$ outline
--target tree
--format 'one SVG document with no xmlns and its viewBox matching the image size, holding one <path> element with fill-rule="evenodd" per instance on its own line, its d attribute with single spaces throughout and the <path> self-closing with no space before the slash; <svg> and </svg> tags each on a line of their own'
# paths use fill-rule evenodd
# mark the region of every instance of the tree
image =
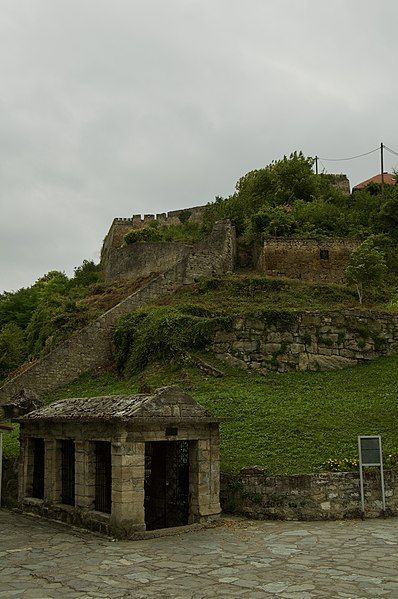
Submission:
<svg viewBox="0 0 398 599">
<path fill-rule="evenodd" d="M 17 324 L 9 323 L 0 332 L 0 379 L 5 377 L 8 373 L 19 366 L 25 358 L 27 353 L 23 332 Z"/>
<path fill-rule="evenodd" d="M 357 291 L 360 305 L 363 301 L 364 286 L 373 286 L 380 282 L 387 270 L 387 266 L 385 260 L 384 253 L 375 247 L 373 239 L 370 237 L 361 244 L 352 254 L 346 272 L 346 277 L 349 284 L 355 285 Z"/>
</svg>

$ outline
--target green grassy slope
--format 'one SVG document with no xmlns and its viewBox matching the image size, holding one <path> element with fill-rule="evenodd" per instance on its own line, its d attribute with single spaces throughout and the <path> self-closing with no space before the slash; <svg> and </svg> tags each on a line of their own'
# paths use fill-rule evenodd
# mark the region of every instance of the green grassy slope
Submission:
<svg viewBox="0 0 398 599">
<path fill-rule="evenodd" d="M 328 458 L 344 458 L 356 455 L 356 438 L 358 434 L 382 434 L 385 452 L 398 452 L 398 436 L 395 431 L 398 412 L 398 383 L 397 376 L 398 356 L 380 359 L 370 364 L 335 372 L 271 374 L 264 376 L 220 364 L 209 354 L 204 358 L 225 372 L 225 377 L 218 379 L 204 376 L 196 367 L 188 365 L 182 369 L 153 363 L 144 372 L 130 379 L 122 379 L 112 372 L 104 373 L 98 377 L 84 376 L 70 385 L 48 395 L 46 402 L 61 398 L 137 392 L 139 383 L 143 380 L 153 387 L 178 384 L 197 399 L 200 403 L 225 420 L 222 425 L 222 468 L 227 471 L 236 471 L 243 467 L 257 464 L 265 466 L 270 473 L 301 473 L 314 471 Z M 230 276 L 202 282 L 184 289 L 162 302 L 173 305 L 190 304 L 217 311 L 235 314 L 260 310 L 296 310 L 358 308 L 355 293 L 342 286 L 309 284 L 298 281 L 267 279 L 260 275 L 234 273 Z M 387 306 L 383 291 L 368 296 L 366 308 L 384 310 Z M 15 455 L 17 451 L 17 439 L 15 434 L 4 436 L 5 455 Z"/>
<path fill-rule="evenodd" d="M 177 383 L 203 405 L 225 420 L 222 425 L 222 470 L 236 471 L 245 466 L 264 465 L 270 473 L 302 473 L 315 471 L 327 458 L 342 458 L 356 455 L 356 438 L 358 434 L 382 434 L 385 453 L 398 451 L 398 382 L 397 378 L 398 356 L 380 359 L 369 364 L 334 372 L 299 373 L 283 374 L 271 373 L 265 377 L 253 373 L 227 367 L 209 359 L 211 363 L 221 368 L 226 375 L 220 379 L 207 377 L 194 367 L 175 369 L 157 364 L 147 369 L 143 375 L 127 380 L 120 379 L 113 373 L 107 373 L 95 378 L 84 376 L 72 384 L 48 395 L 45 401 L 53 401 L 60 398 L 136 392 L 142 380 L 154 387 Z"/>
<path fill-rule="evenodd" d="M 356 292 L 344 285 L 330 284 L 318 284 L 297 280 L 268 278 L 260 274 L 235 272 L 233 274 L 201 281 L 196 284 L 184 287 L 171 296 L 166 297 L 157 303 L 172 305 L 187 304 L 199 306 L 211 310 L 221 310 L 227 313 L 238 313 L 261 310 L 323 310 L 356 309 L 360 308 Z M 365 294 L 363 308 L 383 310 L 390 309 L 387 292 L 380 288 L 377 290 L 369 291 Z"/>
</svg>

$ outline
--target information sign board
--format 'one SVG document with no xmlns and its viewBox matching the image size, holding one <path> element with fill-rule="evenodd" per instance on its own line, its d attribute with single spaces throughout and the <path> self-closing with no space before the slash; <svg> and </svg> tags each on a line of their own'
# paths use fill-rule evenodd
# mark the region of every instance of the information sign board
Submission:
<svg viewBox="0 0 398 599">
<path fill-rule="evenodd" d="M 360 473 L 361 503 L 362 513 L 364 516 L 365 510 L 364 483 L 363 472 L 364 467 L 380 467 L 380 475 L 382 498 L 383 512 L 385 512 L 385 495 L 384 478 L 382 452 L 381 437 L 380 435 L 367 435 L 365 436 L 358 436 L 358 443 L 359 461 Z"/>
</svg>

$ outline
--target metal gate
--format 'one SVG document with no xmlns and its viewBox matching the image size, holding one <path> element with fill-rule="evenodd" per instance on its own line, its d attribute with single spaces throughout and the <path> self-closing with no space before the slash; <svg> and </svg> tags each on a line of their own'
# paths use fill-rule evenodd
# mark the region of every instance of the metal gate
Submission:
<svg viewBox="0 0 398 599">
<path fill-rule="evenodd" d="M 32 497 L 40 499 L 44 499 L 44 471 L 45 449 L 44 438 L 32 438 L 33 460 L 33 472 L 32 493 Z"/>
<path fill-rule="evenodd" d="M 94 500 L 95 510 L 107 513 L 111 513 L 112 474 L 111 442 L 97 441 L 99 442 L 95 442 L 95 502 Z"/>
<path fill-rule="evenodd" d="M 169 442 L 150 442 L 145 444 L 145 519 L 147 531 L 160 528 L 180 526 L 188 524 L 189 510 L 189 441 L 171 441 Z"/>
<path fill-rule="evenodd" d="M 69 505 L 75 505 L 75 445 L 73 440 L 60 440 L 61 458 L 61 503 Z"/>
</svg>

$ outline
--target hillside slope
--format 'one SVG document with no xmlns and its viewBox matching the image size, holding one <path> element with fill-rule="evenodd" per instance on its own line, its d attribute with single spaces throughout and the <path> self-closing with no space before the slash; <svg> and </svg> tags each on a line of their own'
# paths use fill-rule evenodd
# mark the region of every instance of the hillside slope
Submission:
<svg viewBox="0 0 398 599">
<path fill-rule="evenodd" d="M 398 418 L 397 381 L 398 356 L 379 359 L 372 363 L 336 372 L 290 373 L 282 375 L 271 373 L 264 377 L 254 373 L 227 367 L 211 359 L 212 364 L 224 370 L 224 377 L 215 379 L 205 375 L 195 367 L 175 368 L 159 364 L 152 365 L 145 372 L 130 379 L 122 379 L 113 372 L 106 372 L 96 377 L 85 376 L 71 384 L 46 396 L 48 402 L 61 398 L 137 392 L 139 385 L 144 382 L 154 387 L 177 383 L 202 404 L 224 420 L 221 426 L 222 445 L 221 449 L 222 469 L 233 473 L 246 466 L 263 465 L 269 473 L 307 473 L 321 469 L 322 463 L 331 458 L 341 459 L 357 456 L 357 434 L 382 434 L 385 455 L 398 452 L 398 439 L 396 433 L 396 423 Z M 12 437 L 6 440 L 6 452 L 12 452 Z"/>
</svg>

